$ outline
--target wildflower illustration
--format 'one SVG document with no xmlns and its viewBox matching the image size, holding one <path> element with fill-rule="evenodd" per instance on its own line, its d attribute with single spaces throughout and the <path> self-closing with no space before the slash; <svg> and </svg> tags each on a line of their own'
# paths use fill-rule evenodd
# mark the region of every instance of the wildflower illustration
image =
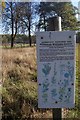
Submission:
<svg viewBox="0 0 80 120">
<path fill-rule="evenodd" d="M 48 96 L 49 84 L 48 79 L 42 83 L 42 97 L 44 102 L 47 102 Z"/>
<path fill-rule="evenodd" d="M 70 102 L 71 92 L 71 88 L 68 88 L 66 95 L 66 100 L 63 102 L 68 102 L 66 103 Z"/>
<path fill-rule="evenodd" d="M 48 99 L 48 94 L 46 93 L 45 92 L 42 96 L 44 104 L 45 103 L 46 103 Z"/>
<path fill-rule="evenodd" d="M 44 66 L 42 69 L 42 71 L 46 77 L 50 72 L 51 68 L 51 67 L 50 63 L 46 63 L 42 65 Z"/>
<path fill-rule="evenodd" d="M 49 79 L 49 75 L 51 70 L 51 64 L 49 63 L 44 63 L 42 69 L 42 71 L 44 75 L 44 80 L 42 84 L 42 94 L 43 102 L 46 103 L 48 102 L 48 97 L 51 95 L 51 96 L 53 103 L 54 104 L 58 103 L 56 102 L 63 103 L 61 102 L 69 103 L 71 98 L 71 91 L 72 93 L 71 88 L 70 84 L 71 86 L 71 81 L 73 78 L 74 69 L 71 63 L 69 62 L 68 61 L 65 65 L 65 63 L 61 63 L 60 66 L 60 77 L 58 81 L 57 78 L 57 74 L 58 76 L 57 71 L 58 73 L 57 68 L 57 64 L 55 61 L 53 68 L 53 74 Z M 51 85 L 52 89 L 50 87 Z M 54 87 L 57 86 L 57 88 Z M 50 92 L 48 92 L 49 90 Z M 50 93 L 50 95 L 48 94 Z"/>
<path fill-rule="evenodd" d="M 56 88 L 55 90 L 54 88 L 51 92 L 52 99 L 53 98 L 57 95 L 57 93 Z"/>
<path fill-rule="evenodd" d="M 57 73 L 56 66 L 56 62 L 54 65 L 54 73 L 53 71 L 54 74 L 51 81 L 53 83 L 51 84 L 56 84 L 56 77 Z"/>
<path fill-rule="evenodd" d="M 65 78 L 69 78 L 69 73 L 67 71 L 64 75 Z"/>
<path fill-rule="evenodd" d="M 72 80 L 74 73 L 74 67 L 72 66 L 71 65 L 69 61 L 67 67 L 69 74 L 70 78 L 71 76 L 71 80 Z"/>
<path fill-rule="evenodd" d="M 59 94 L 61 95 L 59 96 L 60 102 L 63 101 L 63 94 Z"/>
<path fill-rule="evenodd" d="M 61 88 L 60 86 L 59 91 L 59 98 L 61 102 L 63 99 L 63 97 L 65 93 L 65 87 L 63 87 Z"/>
<path fill-rule="evenodd" d="M 49 84 L 46 80 L 45 83 L 41 84 L 43 85 L 43 89 L 42 90 L 43 92 L 47 92 L 49 88 Z"/>
<path fill-rule="evenodd" d="M 62 77 L 63 81 L 60 80 L 59 83 L 60 86 L 61 84 L 61 87 L 59 89 L 59 97 L 60 101 L 61 101 L 65 100 L 63 101 L 68 103 L 70 101 L 71 91 L 71 86 L 69 89 L 68 86 L 69 86 L 71 81 L 73 77 L 74 69 L 71 63 L 68 61 L 67 64 L 61 64 L 60 67 L 60 77 L 61 75 L 60 79 L 61 79 Z"/>
<path fill-rule="evenodd" d="M 64 79 L 64 87 L 67 87 L 69 84 L 69 80 L 68 79 Z"/>
<path fill-rule="evenodd" d="M 56 83 L 56 79 L 55 76 L 53 76 L 51 81 L 53 85 L 54 84 Z"/>
<path fill-rule="evenodd" d="M 61 64 L 60 67 L 60 75 L 62 76 L 64 74 L 65 68 L 65 64 Z"/>
</svg>

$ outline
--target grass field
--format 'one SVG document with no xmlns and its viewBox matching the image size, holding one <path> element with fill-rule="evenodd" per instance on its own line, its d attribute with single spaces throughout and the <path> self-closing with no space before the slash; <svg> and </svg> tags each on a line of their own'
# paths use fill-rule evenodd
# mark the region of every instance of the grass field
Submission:
<svg viewBox="0 0 80 120">
<path fill-rule="evenodd" d="M 15 120 L 27 120 L 27 118 L 52 118 L 52 111 L 48 109 L 43 109 L 45 110 L 38 109 L 37 96 L 37 77 L 36 52 L 36 48 L 34 47 L 29 47 L 25 48 L 21 48 L 7 49 L 2 49 L 2 80 L 3 84 L 2 93 L 2 102 L 3 108 L 2 106 L 3 114 L 3 120 L 10 120 L 8 119 Z M 80 111 L 79 110 L 79 98 L 78 94 L 79 88 L 79 68 L 80 64 L 79 62 L 80 58 L 78 50 L 79 52 L 80 50 L 80 45 L 78 44 L 77 43 L 76 50 L 76 72 L 76 105 L 74 109 L 68 111 L 65 117 L 70 118 L 78 118 L 79 116 Z"/>
<path fill-rule="evenodd" d="M 7 117 L 11 117 L 10 119 L 19 120 L 17 119 L 21 120 L 33 117 L 34 118 L 50 117 L 51 117 L 51 111 L 49 110 L 43 110 L 38 109 L 37 102 L 37 78 L 36 61 L 36 48 L 34 47 L 28 47 L 26 48 L 8 49 L 3 49 L 2 52 L 2 61 L 3 71 L 2 75 L 3 81 L 3 95 L 2 93 L 3 99 L 3 119 L 6 120 L 10 118 Z"/>
</svg>

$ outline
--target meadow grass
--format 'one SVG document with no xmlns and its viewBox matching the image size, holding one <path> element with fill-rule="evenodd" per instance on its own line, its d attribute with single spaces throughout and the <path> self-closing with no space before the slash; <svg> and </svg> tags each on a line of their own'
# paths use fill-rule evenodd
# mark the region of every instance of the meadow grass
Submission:
<svg viewBox="0 0 80 120">
<path fill-rule="evenodd" d="M 37 92 L 37 73 L 36 56 L 36 48 L 34 47 L 29 47 L 25 48 L 21 48 L 15 49 L 17 48 L 11 49 L 2 49 L 2 73 L 3 85 L 2 94 L 3 100 L 2 98 L 3 104 L 2 103 L 3 107 L 2 106 L 3 113 L 3 119 L 6 120 L 10 119 L 17 120 L 22 120 L 33 117 L 34 118 L 40 118 L 51 117 L 51 111 L 49 110 L 42 110 L 38 109 Z"/>
</svg>

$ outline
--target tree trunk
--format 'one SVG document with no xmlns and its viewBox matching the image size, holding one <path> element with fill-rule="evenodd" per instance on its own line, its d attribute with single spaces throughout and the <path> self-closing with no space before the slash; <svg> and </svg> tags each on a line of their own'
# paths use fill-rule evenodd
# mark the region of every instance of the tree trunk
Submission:
<svg viewBox="0 0 80 120">
<path fill-rule="evenodd" d="M 44 17 L 44 29 L 46 32 L 46 23 L 45 14 Z"/>
<path fill-rule="evenodd" d="M 12 28 L 11 40 L 11 48 L 13 48 L 14 42 L 14 26 L 13 15 L 12 2 L 11 3 L 11 18 L 12 26 L 11 30 Z"/>
<path fill-rule="evenodd" d="M 14 43 L 13 40 L 14 42 L 13 34 L 11 34 L 11 48 L 13 48 Z"/>
<path fill-rule="evenodd" d="M 32 44 L 31 37 L 31 31 L 30 30 L 31 24 L 29 19 L 29 26 L 28 30 L 29 34 L 29 42 L 30 48 Z"/>
</svg>

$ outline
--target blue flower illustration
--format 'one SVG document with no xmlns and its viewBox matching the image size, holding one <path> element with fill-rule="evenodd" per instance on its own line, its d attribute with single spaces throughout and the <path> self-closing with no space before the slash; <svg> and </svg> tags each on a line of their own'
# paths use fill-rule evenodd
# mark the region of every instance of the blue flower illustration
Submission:
<svg viewBox="0 0 80 120">
<path fill-rule="evenodd" d="M 66 103 L 70 102 L 71 92 L 71 88 L 68 88 L 68 90 L 66 96 L 66 100 L 63 102 L 68 102 Z"/>
<path fill-rule="evenodd" d="M 55 90 L 54 88 L 51 92 L 52 98 L 56 96 L 57 94 L 56 88 Z"/>
<path fill-rule="evenodd" d="M 70 65 L 70 62 L 68 62 L 68 66 L 67 66 L 69 74 L 72 80 L 74 73 L 74 67 Z"/>
<path fill-rule="evenodd" d="M 60 88 L 59 92 L 60 94 L 64 94 L 65 92 L 65 87 L 61 88 Z"/>
<path fill-rule="evenodd" d="M 47 92 L 46 94 L 45 92 L 42 96 L 44 102 L 47 102 L 48 96 Z"/>
<path fill-rule="evenodd" d="M 69 73 L 65 73 L 64 75 L 67 79 L 69 77 Z"/>
<path fill-rule="evenodd" d="M 44 68 L 42 68 L 42 72 L 46 75 L 45 76 L 49 74 L 51 69 L 51 67 L 49 63 L 45 63 L 44 65 L 43 63 Z"/>
<path fill-rule="evenodd" d="M 54 84 L 56 83 L 56 79 L 55 76 L 53 76 L 51 81 L 53 85 Z"/>
<path fill-rule="evenodd" d="M 45 82 L 44 84 L 43 82 L 43 90 L 41 91 L 46 92 L 47 92 L 49 88 L 47 87 L 49 87 L 49 83 Z"/>
<path fill-rule="evenodd" d="M 60 101 L 60 103 L 63 99 L 63 95 L 61 93 L 59 97 Z"/>
<path fill-rule="evenodd" d="M 64 87 L 65 87 L 69 85 L 69 80 L 68 79 L 64 79 Z"/>
</svg>

